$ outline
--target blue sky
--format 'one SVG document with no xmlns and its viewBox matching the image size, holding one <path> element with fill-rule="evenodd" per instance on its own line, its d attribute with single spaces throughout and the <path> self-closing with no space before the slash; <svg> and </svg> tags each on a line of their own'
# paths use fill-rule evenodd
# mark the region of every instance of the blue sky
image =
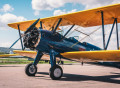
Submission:
<svg viewBox="0 0 120 88">
<path fill-rule="evenodd" d="M 64 14 L 66 13 L 79 11 L 92 8 L 108 5 L 118 3 L 120 3 L 120 1 L 118 0 L 0 0 L 0 47 L 8 47 L 19 37 L 18 35 L 18 31 L 7 26 L 8 23 L 22 21 L 26 20 L 30 20 L 40 18 L 48 17 L 56 15 Z M 16 48 L 20 48 L 20 42 L 13 47 Z"/>
<path fill-rule="evenodd" d="M 28 19 L 26 20 L 30 20 L 39 18 L 43 18 L 53 16 L 53 14 L 54 10 L 61 9 L 59 10 L 63 10 L 66 9 L 64 10 L 69 11 L 73 9 L 77 9 L 79 11 L 84 9 L 84 5 L 82 5 L 75 3 L 77 4 L 67 3 L 63 6 L 59 8 L 55 8 L 52 10 L 42 10 L 40 11 L 40 15 L 36 16 L 34 14 L 34 10 L 32 8 L 31 0 L 0 0 L 0 7 L 1 9 L 4 4 L 8 4 L 12 6 L 14 9 L 12 12 L 9 12 L 18 16 L 24 16 L 24 17 Z M 1 14 L 4 14 L 2 11 Z"/>
</svg>

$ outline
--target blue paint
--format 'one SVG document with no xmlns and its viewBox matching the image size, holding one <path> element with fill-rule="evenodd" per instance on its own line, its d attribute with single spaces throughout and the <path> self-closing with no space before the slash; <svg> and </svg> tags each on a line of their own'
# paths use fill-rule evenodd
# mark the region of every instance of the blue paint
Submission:
<svg viewBox="0 0 120 88">
<path fill-rule="evenodd" d="M 110 32 L 109 36 L 105 49 L 106 50 L 109 44 L 111 37 L 114 27 L 116 20 L 114 20 L 114 22 L 112 26 L 111 32 Z"/>
<path fill-rule="evenodd" d="M 33 65 L 37 65 L 43 55 L 41 51 L 38 51 L 35 59 L 34 58 L 34 62 Z"/>
<path fill-rule="evenodd" d="M 53 32 L 52 31 L 44 30 L 40 30 L 41 36 L 40 42 L 39 43 L 37 47 L 36 46 L 36 50 L 40 50 L 41 52 L 48 53 L 49 54 L 51 49 L 52 49 L 57 52 L 60 53 L 68 52 L 73 51 L 80 51 L 80 49 L 83 49 L 88 51 L 93 50 L 102 50 L 100 48 L 91 44 L 87 43 L 80 43 L 80 42 L 74 46 L 72 47 L 70 47 L 74 44 L 78 42 L 78 40 L 76 40 L 76 39 L 72 37 L 68 38 L 65 38 L 63 39 L 63 36 L 58 33 L 53 34 Z M 62 38 L 63 40 L 61 40 Z"/>
<path fill-rule="evenodd" d="M 102 50 L 102 49 L 96 46 L 86 42 L 83 42 L 83 44 L 85 44 L 87 48 L 87 51 L 91 51 L 98 50 Z"/>
<path fill-rule="evenodd" d="M 54 30 L 53 29 L 53 33 L 55 33 L 57 29 L 60 24 L 60 23 L 62 20 L 62 18 L 60 18 Z"/>
<path fill-rule="evenodd" d="M 40 28 L 39 31 L 40 39 L 38 45 L 36 46 L 36 50 L 38 51 L 35 59 L 33 64 L 36 65 L 37 65 L 37 64 L 41 58 L 43 54 L 41 53 L 49 54 L 50 56 L 51 67 L 55 65 L 56 65 L 56 57 L 65 58 L 61 56 L 60 53 L 75 51 L 84 51 L 82 50 L 86 51 L 97 50 L 101 50 L 100 48 L 89 43 L 85 42 L 82 43 L 75 39 L 74 37 L 66 38 L 60 34 L 56 32 L 45 30 L 44 30 Z M 71 47 L 72 46 L 74 47 Z"/>
<path fill-rule="evenodd" d="M 101 11 L 101 15 L 102 23 L 102 29 L 103 41 L 103 47 L 105 51 L 105 38 L 104 25 L 104 16 L 103 11 Z"/>
<path fill-rule="evenodd" d="M 43 29 L 42 22 L 41 20 L 40 23 L 40 29 Z"/>
<path fill-rule="evenodd" d="M 50 51 L 50 57 L 51 67 L 55 66 L 56 64 L 56 54 L 57 54 L 52 48 Z"/>
<path fill-rule="evenodd" d="M 19 38 L 8 48 L 10 49 L 18 42 L 20 38 Z"/>
<path fill-rule="evenodd" d="M 68 34 L 75 25 L 72 25 L 70 29 L 65 33 L 64 37 Z"/>
<path fill-rule="evenodd" d="M 119 51 L 119 41 L 118 30 L 118 24 L 117 26 L 118 22 L 117 24 L 117 18 L 115 18 L 116 22 L 116 31 L 117 43 L 117 48 Z"/>
<path fill-rule="evenodd" d="M 22 50 L 24 50 L 23 45 L 22 39 L 19 26 L 18 24 L 18 30 L 21 43 Z"/>
</svg>

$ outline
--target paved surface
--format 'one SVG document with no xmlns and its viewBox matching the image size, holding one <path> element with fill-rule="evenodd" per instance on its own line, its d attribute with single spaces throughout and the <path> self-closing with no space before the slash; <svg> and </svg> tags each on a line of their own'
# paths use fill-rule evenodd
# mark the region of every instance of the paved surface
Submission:
<svg viewBox="0 0 120 88">
<path fill-rule="evenodd" d="M 35 77 L 29 77 L 25 75 L 24 70 L 25 65 L 0 65 L 0 88 L 120 88 L 120 69 L 108 67 L 85 64 L 84 66 L 79 65 L 81 64 L 67 65 L 63 65 L 62 67 L 64 71 L 64 74 L 61 80 L 51 80 L 48 74 L 48 69 L 49 71 L 50 65 L 48 64 L 39 64 L 38 67 L 38 72 Z"/>
</svg>

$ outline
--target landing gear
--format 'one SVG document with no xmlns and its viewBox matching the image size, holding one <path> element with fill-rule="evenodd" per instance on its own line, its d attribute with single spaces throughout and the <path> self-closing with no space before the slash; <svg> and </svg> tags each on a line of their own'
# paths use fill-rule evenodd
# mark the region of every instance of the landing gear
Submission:
<svg viewBox="0 0 120 88">
<path fill-rule="evenodd" d="M 39 61 L 43 55 L 40 51 L 38 51 L 35 59 L 34 62 L 29 64 L 25 67 L 25 71 L 26 75 L 31 76 L 35 76 L 35 75 L 37 72 L 37 65 Z"/>
<path fill-rule="evenodd" d="M 63 66 L 64 62 L 62 61 L 57 61 L 58 64 L 62 64 Z"/>
<path fill-rule="evenodd" d="M 26 75 L 31 76 L 35 76 L 36 72 L 37 72 L 37 68 L 35 64 L 34 66 L 33 63 L 28 64 L 25 68 L 25 71 Z"/>
<path fill-rule="evenodd" d="M 50 61 L 51 67 L 49 71 L 49 76 L 50 74 L 51 79 L 55 80 L 59 80 L 62 76 L 63 75 L 63 71 L 62 68 L 58 65 L 56 65 L 56 55 L 57 55 L 55 51 L 53 50 L 51 50 L 50 53 Z M 39 51 L 38 51 L 35 59 L 33 63 L 28 64 L 25 69 L 25 71 L 26 75 L 31 76 L 35 76 L 35 75 L 37 72 L 37 67 L 36 67 L 39 61 L 43 55 L 43 53 Z"/>
<path fill-rule="evenodd" d="M 56 65 L 56 58 L 57 52 L 56 52 L 52 49 L 51 48 L 50 55 L 50 61 L 51 67 L 49 71 L 49 76 L 50 74 L 51 79 L 55 80 L 59 80 L 62 76 L 63 75 L 63 71 L 61 67 L 58 65 Z"/>
<path fill-rule="evenodd" d="M 51 67 L 49 71 L 49 76 L 50 74 L 51 79 L 55 80 L 59 80 L 62 76 L 63 75 L 63 71 L 61 67 L 57 65 L 56 65 L 52 67 Z"/>
</svg>

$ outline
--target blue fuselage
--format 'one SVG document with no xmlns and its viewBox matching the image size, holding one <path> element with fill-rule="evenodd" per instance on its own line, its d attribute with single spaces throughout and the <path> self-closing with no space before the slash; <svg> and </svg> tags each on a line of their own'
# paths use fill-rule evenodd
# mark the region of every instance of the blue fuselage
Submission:
<svg viewBox="0 0 120 88">
<path fill-rule="evenodd" d="M 102 49 L 91 44 L 84 42 L 83 43 L 79 42 L 78 43 L 78 39 L 77 41 L 74 37 L 66 38 L 61 35 L 62 34 L 56 33 L 51 32 L 53 31 L 43 30 L 41 28 L 40 33 L 40 40 L 36 48 L 36 50 L 40 50 L 40 51 L 45 53 L 49 53 L 51 49 L 52 49 L 59 53 L 74 51 L 85 51 L 96 50 L 100 50 Z"/>
</svg>

